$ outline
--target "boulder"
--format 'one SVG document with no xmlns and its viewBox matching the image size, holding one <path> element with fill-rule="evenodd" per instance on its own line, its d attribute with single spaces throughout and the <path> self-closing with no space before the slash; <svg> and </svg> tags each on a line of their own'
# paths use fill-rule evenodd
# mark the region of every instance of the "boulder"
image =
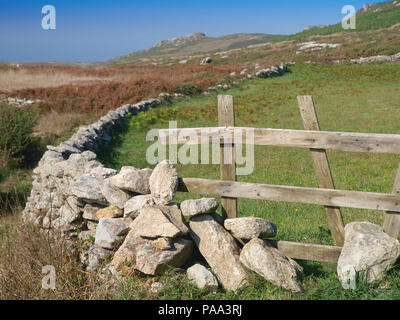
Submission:
<svg viewBox="0 0 400 320">
<path fill-rule="evenodd" d="M 140 213 L 142 209 L 150 206 L 154 206 L 156 204 L 155 200 L 152 195 L 142 195 L 140 196 L 136 196 L 127 201 L 124 206 L 124 217 L 136 218 Z"/>
<path fill-rule="evenodd" d="M 338 276 L 344 287 L 347 287 L 348 282 L 355 284 L 357 272 L 363 272 L 368 282 L 382 279 L 384 272 L 388 270 L 396 261 L 400 255 L 400 245 L 398 240 L 387 235 L 380 226 L 367 222 L 355 222 L 345 225 L 345 242 L 338 261 L 337 270 Z"/>
<path fill-rule="evenodd" d="M 192 200 L 186 200 L 181 203 L 180 208 L 182 212 L 183 215 L 188 217 L 195 216 L 201 214 L 214 213 L 217 209 L 219 205 L 218 201 L 216 199 L 212 198 L 200 198 L 202 199 Z"/>
<path fill-rule="evenodd" d="M 142 208 L 140 215 L 131 223 L 130 227 L 133 231 L 134 229 L 138 235 L 143 237 L 152 238 L 165 237 L 172 238 L 183 235 L 180 229 L 171 222 L 167 215 L 162 212 L 159 208 L 155 207 L 148 207 L 143 209 Z"/>
<path fill-rule="evenodd" d="M 173 199 L 175 195 L 178 185 L 178 175 L 174 165 L 167 160 L 164 160 L 157 165 L 153 171 L 149 181 L 151 193 L 157 201 L 161 204 L 166 204 L 170 203 Z"/>
<path fill-rule="evenodd" d="M 249 240 L 253 238 L 272 238 L 276 236 L 277 232 L 277 228 L 275 224 L 266 220 L 261 218 L 251 217 L 244 217 L 240 218 L 225 219 L 224 224 L 225 228 L 231 232 L 235 238 L 240 239 Z"/>
<path fill-rule="evenodd" d="M 200 64 L 203 65 L 210 64 L 212 61 L 211 57 L 207 57 L 203 59 Z"/>
<path fill-rule="evenodd" d="M 196 287 L 202 290 L 206 290 L 215 291 L 218 289 L 218 283 L 216 278 L 215 277 L 207 268 L 200 264 L 196 264 L 187 269 L 187 276 L 189 280 L 193 282 Z"/>
<path fill-rule="evenodd" d="M 240 261 L 249 269 L 264 277 L 267 280 L 275 285 L 291 291 L 298 292 L 302 291 L 302 288 L 298 280 L 298 276 L 302 273 L 302 267 L 298 265 L 295 261 L 285 255 L 275 248 L 269 243 L 258 238 L 254 238 L 245 245 L 242 250 L 240 256 Z"/>
<path fill-rule="evenodd" d="M 181 238 L 176 238 L 171 240 L 171 249 L 167 250 L 162 250 L 155 248 L 152 244 L 153 240 L 140 237 L 133 228 L 127 236 L 124 242 L 115 254 L 111 263 L 111 270 L 125 274 L 131 274 L 135 269 L 147 275 L 159 275 L 166 271 L 170 267 L 174 267 L 178 268 L 182 266 L 192 254 L 193 245 L 192 241 Z"/>
<path fill-rule="evenodd" d="M 110 181 L 111 178 L 105 179 L 100 188 L 101 191 L 104 196 L 109 203 L 118 207 L 121 209 L 123 209 L 126 202 L 132 197 L 131 195 L 112 185 Z"/>
<path fill-rule="evenodd" d="M 96 213 L 97 220 L 99 220 L 102 218 L 118 218 L 123 216 L 123 210 L 114 205 L 112 205 L 105 208 L 99 209 Z"/>
<path fill-rule="evenodd" d="M 122 218 L 115 219 L 109 218 L 101 218 L 96 229 L 95 240 L 95 245 L 107 249 L 114 249 L 119 242 L 120 241 L 120 237 L 124 235 L 129 231 L 129 227 Z"/>
<path fill-rule="evenodd" d="M 205 214 L 191 218 L 189 225 L 190 234 L 197 246 L 200 252 L 214 272 L 218 279 L 224 287 L 225 289 L 235 291 L 247 283 L 248 275 L 239 259 L 240 250 L 235 240 L 218 222 L 213 219 L 211 215 Z"/>
<path fill-rule="evenodd" d="M 156 205 L 155 207 L 160 209 L 175 226 L 180 230 L 182 235 L 187 235 L 189 234 L 189 230 L 187 226 L 181 211 L 178 206 L 177 204 L 172 203 L 168 205 Z"/>
<path fill-rule="evenodd" d="M 171 238 L 168 238 L 162 237 L 152 241 L 151 245 L 155 247 L 156 248 L 162 250 L 167 250 L 171 249 Z"/>
<path fill-rule="evenodd" d="M 133 167 L 126 166 L 121 168 L 120 173 L 110 178 L 111 184 L 120 189 L 141 194 L 150 194 L 149 180 L 151 175 L 153 171 L 150 169 L 144 169 L 140 170 Z"/>
</svg>

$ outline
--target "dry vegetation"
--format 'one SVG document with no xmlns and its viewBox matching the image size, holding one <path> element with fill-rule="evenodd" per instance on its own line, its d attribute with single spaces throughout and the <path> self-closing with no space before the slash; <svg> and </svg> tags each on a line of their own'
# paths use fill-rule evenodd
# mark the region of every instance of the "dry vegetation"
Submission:
<svg viewBox="0 0 400 320">
<path fill-rule="evenodd" d="M 125 103 L 135 103 L 147 98 L 155 97 L 162 92 L 174 92 L 180 84 L 194 84 L 203 89 L 215 83 L 220 79 L 226 77 L 232 72 L 241 70 L 243 66 L 208 66 L 188 65 L 186 66 L 129 66 L 125 67 L 91 68 L 45 66 L 25 67 L 23 71 L 4 71 L 14 73 L 23 72 L 23 78 L 27 75 L 33 78 L 50 79 L 48 85 L 35 88 L 18 89 L 18 83 L 14 83 L 15 90 L 7 91 L 12 84 L 0 86 L 0 90 L 8 96 L 43 100 L 40 106 L 42 111 L 78 112 L 102 114 Z M 51 80 L 56 78 L 70 82 L 55 87 L 51 86 Z"/>
</svg>

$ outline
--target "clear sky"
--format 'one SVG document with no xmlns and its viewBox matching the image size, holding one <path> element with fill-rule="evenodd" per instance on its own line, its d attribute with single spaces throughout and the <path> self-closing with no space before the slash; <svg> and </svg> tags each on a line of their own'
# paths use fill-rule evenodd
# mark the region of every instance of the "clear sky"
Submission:
<svg viewBox="0 0 400 320">
<path fill-rule="evenodd" d="M 109 1 L 97 0 L 48 0 L 44 1 L 32 0 L 0 0 L 0 61 L 40 62 L 49 61 L 102 61 L 150 47 L 157 41 L 196 32 L 203 32 L 210 36 L 218 36 L 236 33 L 255 33 L 288 34 L 295 33 L 310 25 L 332 24 L 342 21 L 341 7 L 348 4 L 353 5 L 357 10 L 363 6 L 367 0 L 307 0 L 303 1 L 287 0 L 270 1 L 266 0 L 163 0 L 113 0 Z M 56 30 L 42 30 L 42 7 L 46 5 L 53 5 L 56 10 Z"/>
</svg>

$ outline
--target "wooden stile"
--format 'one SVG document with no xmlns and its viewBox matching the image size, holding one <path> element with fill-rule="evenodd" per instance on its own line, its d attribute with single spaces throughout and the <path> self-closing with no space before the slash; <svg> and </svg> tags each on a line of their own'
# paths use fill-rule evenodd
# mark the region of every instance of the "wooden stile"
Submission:
<svg viewBox="0 0 400 320">
<path fill-rule="evenodd" d="M 159 130 L 161 140 L 168 144 L 209 144 L 220 141 L 220 158 L 221 180 L 214 180 L 194 178 L 180 178 L 178 191 L 199 194 L 221 196 L 223 215 L 227 218 L 237 217 L 237 198 L 304 203 L 325 206 L 328 220 L 335 246 L 331 246 L 282 241 L 269 241 L 277 248 L 286 255 L 294 259 L 308 260 L 324 262 L 338 262 L 344 240 L 344 225 L 341 213 L 340 207 L 344 207 L 386 211 L 384 230 L 391 236 L 397 238 L 400 232 L 400 166 L 397 174 L 392 193 L 388 194 L 335 189 L 334 183 L 327 158 L 326 149 L 356 152 L 400 154 L 400 135 L 359 133 L 333 132 L 320 131 L 318 120 L 312 96 L 299 96 L 298 101 L 305 130 L 274 129 L 264 128 L 241 128 L 235 127 L 234 103 L 232 96 L 220 95 L 218 99 L 218 107 L 219 127 L 209 128 L 163 129 Z M 254 141 L 240 142 L 260 145 L 309 148 L 311 153 L 317 177 L 319 188 L 313 188 L 236 182 L 235 147 L 233 137 L 247 136 L 250 132 L 254 137 Z M 173 142 L 169 137 L 178 137 Z M 198 139 L 190 139 L 197 135 Z"/>
<path fill-rule="evenodd" d="M 329 189 L 335 189 L 334 183 L 331 172 L 326 152 L 324 149 L 315 149 L 311 148 L 310 150 L 316 174 L 319 187 Z M 304 126 L 306 130 L 320 131 L 319 123 L 312 96 L 298 96 L 299 107 Z M 340 208 L 336 207 L 331 207 L 325 206 L 328 220 L 328 224 L 335 244 L 338 246 L 343 246 L 344 242 L 344 224 Z"/>
<path fill-rule="evenodd" d="M 232 142 L 221 141 L 220 154 L 220 172 L 222 181 L 236 181 L 235 147 Z M 218 122 L 220 127 L 235 127 L 234 99 L 232 95 L 218 95 Z M 222 197 L 221 201 L 222 213 L 225 218 L 237 218 L 237 199 Z"/>
</svg>

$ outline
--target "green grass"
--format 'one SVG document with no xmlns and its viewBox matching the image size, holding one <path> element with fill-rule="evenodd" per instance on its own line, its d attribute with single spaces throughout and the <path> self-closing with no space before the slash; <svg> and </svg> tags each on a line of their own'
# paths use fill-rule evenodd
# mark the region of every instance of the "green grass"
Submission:
<svg viewBox="0 0 400 320">
<path fill-rule="evenodd" d="M 311 36 L 322 35 L 327 35 L 340 32 L 357 32 L 362 31 L 375 30 L 383 28 L 387 28 L 400 22 L 400 7 L 385 8 L 383 6 L 383 10 L 378 12 L 368 12 L 364 14 L 357 14 L 356 25 L 356 30 L 343 30 L 341 22 L 334 25 L 330 25 L 325 27 L 319 28 L 315 28 L 301 32 L 297 33 L 293 35 L 284 36 L 279 38 L 273 39 L 272 42 L 276 42 L 288 40 L 298 40 L 305 39 Z"/>
<path fill-rule="evenodd" d="M 284 77 L 248 81 L 226 93 L 235 96 L 236 126 L 303 129 L 296 99 L 296 95 L 307 94 L 313 95 L 322 130 L 333 131 L 381 133 L 400 133 L 400 89 L 398 85 L 400 70 L 397 65 L 345 65 L 333 66 L 296 64 Z M 133 118 L 123 127 L 114 132 L 114 142 L 104 147 L 99 155 L 105 165 L 118 169 L 125 165 L 131 165 L 140 168 L 149 167 L 145 159 L 146 149 L 154 142 L 146 141 L 146 133 L 152 128 L 168 128 L 168 120 L 178 120 L 178 127 L 200 127 L 217 126 L 217 100 L 215 95 L 210 97 L 198 96 L 176 101 Z M 161 297 L 170 298 L 186 297 L 201 298 L 276 299 L 398 299 L 400 295 L 400 268 L 392 271 L 383 282 L 371 284 L 360 283 L 356 291 L 346 291 L 342 289 L 336 275 L 334 264 L 308 262 L 300 261 L 306 271 L 303 281 L 305 292 L 301 294 L 290 294 L 269 284 L 260 277 L 255 276 L 252 285 L 235 295 L 222 290 L 211 296 L 193 292 L 184 285 L 166 291 Z M 333 244 L 323 207 L 303 204 L 238 199 L 239 216 L 254 215 L 275 222 L 278 227 L 277 239 L 310 243 Z M 336 188 L 340 189 L 390 193 L 399 163 L 399 155 L 348 153 L 337 151 L 327 151 Z M 247 182 L 316 187 L 317 183 L 309 151 L 305 149 L 260 146 L 255 148 L 255 170 L 251 175 L 238 177 L 238 181 Z M 219 178 L 219 165 L 184 165 L 178 164 L 177 169 L 180 177 Z M 368 221 L 379 224 L 383 223 L 384 214 L 378 211 L 344 208 L 343 213 L 345 224 L 354 221 Z M 188 198 L 199 198 L 199 195 L 178 193 L 176 200 L 181 201 Z M 184 281 L 180 274 L 175 281 Z"/>
</svg>

